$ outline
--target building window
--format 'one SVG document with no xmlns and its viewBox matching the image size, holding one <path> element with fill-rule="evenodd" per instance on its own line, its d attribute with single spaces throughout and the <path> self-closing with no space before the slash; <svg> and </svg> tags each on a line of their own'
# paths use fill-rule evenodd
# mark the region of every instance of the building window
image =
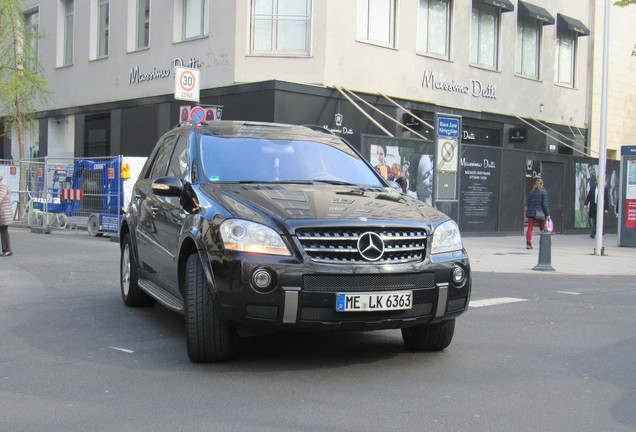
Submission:
<svg viewBox="0 0 636 432">
<path fill-rule="evenodd" d="M 150 0 L 137 0 L 136 9 L 136 49 L 143 49 L 149 47 L 149 36 L 150 14 Z"/>
<path fill-rule="evenodd" d="M 418 19 L 417 51 L 420 53 L 449 58 L 450 12 L 450 0 L 419 0 Z"/>
<path fill-rule="evenodd" d="M 523 1 L 518 1 L 517 28 L 517 35 L 515 73 L 518 75 L 535 79 L 540 79 L 541 56 L 543 41 L 543 25 L 553 25 L 555 21 L 554 17 L 543 8 Z"/>
<path fill-rule="evenodd" d="M 38 43 L 39 21 L 39 9 L 35 8 L 24 13 L 25 27 L 25 45 L 29 47 L 27 55 L 27 67 L 32 70 L 36 71 L 36 64 L 38 57 L 38 49 L 39 51 Z M 35 62 L 30 62 L 29 59 L 35 60 Z"/>
<path fill-rule="evenodd" d="M 65 66 L 73 64 L 73 48 L 74 26 L 74 0 L 62 0 L 63 31 L 62 44 L 62 65 Z"/>
<path fill-rule="evenodd" d="M 359 40 L 393 48 L 395 47 L 396 21 L 396 0 L 357 0 L 357 39 Z"/>
<path fill-rule="evenodd" d="M 576 19 L 561 14 L 557 14 L 557 36 L 555 50 L 555 83 L 564 86 L 571 87 L 575 87 L 576 71 L 575 67 L 577 55 L 578 36 L 587 36 L 591 33 L 586 26 Z"/>
<path fill-rule="evenodd" d="M 493 69 L 497 69 L 497 62 L 499 38 L 499 23 L 500 13 L 498 8 L 480 3 L 474 3 L 472 11 L 470 58 L 470 64 L 486 67 Z"/>
<path fill-rule="evenodd" d="M 537 79 L 539 78 L 539 67 L 541 40 L 541 33 L 542 27 L 537 20 L 526 19 L 518 22 L 517 27 L 517 41 L 516 58 L 515 73 L 520 75 Z"/>
<path fill-rule="evenodd" d="M 309 54 L 311 26 L 311 0 L 252 0 L 252 28 L 251 53 L 295 54 L 305 55 Z"/>
<path fill-rule="evenodd" d="M 97 19 L 97 57 L 100 58 L 107 57 L 109 53 L 109 0 L 99 0 L 98 4 Z"/>
<path fill-rule="evenodd" d="M 208 0 L 183 0 L 183 39 L 185 40 L 206 37 L 208 34 L 208 17 L 209 5 Z"/>
<path fill-rule="evenodd" d="M 570 87 L 574 87 L 574 66 L 575 56 L 576 40 L 573 33 L 568 32 L 559 32 L 557 35 L 555 51 L 555 83 Z"/>
</svg>

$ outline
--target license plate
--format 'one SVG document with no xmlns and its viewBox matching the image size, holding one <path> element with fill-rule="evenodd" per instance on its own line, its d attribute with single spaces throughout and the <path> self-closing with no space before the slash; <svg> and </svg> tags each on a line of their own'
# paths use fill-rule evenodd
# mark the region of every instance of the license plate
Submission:
<svg viewBox="0 0 636 432">
<path fill-rule="evenodd" d="M 379 311 L 402 310 L 407 310 L 412 308 L 412 291 L 400 291 L 396 292 L 353 293 L 337 293 L 336 310 L 341 312 L 358 311 L 366 311 L 370 312 Z"/>
</svg>

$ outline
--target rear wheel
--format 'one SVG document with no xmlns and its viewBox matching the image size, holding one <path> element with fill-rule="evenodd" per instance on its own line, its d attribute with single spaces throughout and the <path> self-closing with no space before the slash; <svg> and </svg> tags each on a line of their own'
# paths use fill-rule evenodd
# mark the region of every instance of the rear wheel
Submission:
<svg viewBox="0 0 636 432">
<path fill-rule="evenodd" d="M 186 264 L 185 287 L 185 315 L 187 339 L 187 346 L 189 358 L 194 362 L 209 362 L 230 360 L 234 355 L 234 338 L 233 329 L 219 319 L 213 300 L 213 297 L 204 274 L 202 265 L 197 254 L 193 254 L 188 257 Z"/>
<path fill-rule="evenodd" d="M 130 235 L 126 234 L 123 240 L 121 251 L 120 268 L 120 279 L 121 293 L 123 301 L 126 305 L 132 307 L 153 305 L 157 301 L 150 296 L 139 287 L 138 282 L 138 271 L 136 262 L 132 250 Z"/>
<path fill-rule="evenodd" d="M 100 237 L 103 235 L 100 231 L 99 223 L 99 219 L 98 215 L 94 214 L 93 214 L 89 216 L 87 225 L 87 229 L 90 236 L 95 237 Z"/>
<path fill-rule="evenodd" d="M 413 327 L 402 329 L 403 340 L 408 348 L 417 351 L 439 351 L 444 349 L 450 345 L 454 334 L 455 323 L 455 319 L 442 322 L 441 323 L 427 326 L 417 327 Z"/>
</svg>

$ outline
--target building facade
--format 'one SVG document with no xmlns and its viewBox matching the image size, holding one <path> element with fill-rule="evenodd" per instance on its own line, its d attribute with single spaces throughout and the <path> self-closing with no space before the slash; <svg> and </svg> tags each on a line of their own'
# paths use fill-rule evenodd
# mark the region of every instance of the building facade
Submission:
<svg viewBox="0 0 636 432">
<path fill-rule="evenodd" d="M 352 142 L 374 166 L 382 160 L 398 165 L 409 179 L 409 192 L 451 214 L 467 232 L 518 232 L 523 230 L 525 196 L 535 177 L 542 176 L 548 185 L 558 232 L 584 228 L 578 183 L 590 183 L 595 144 L 590 138 L 591 113 L 597 46 L 593 27 L 598 14 L 594 1 L 566 0 L 359 0 L 355 1 L 315 0 L 124 0 L 58 0 L 42 2 L 30 0 L 25 21 L 45 37 L 37 40 L 38 56 L 54 94 L 47 106 L 37 106 L 36 127 L 27 135 L 32 156 L 83 157 L 112 155 L 147 156 L 159 136 L 179 122 L 183 112 L 197 103 L 175 100 L 175 66 L 199 69 L 200 105 L 211 108 L 224 119 L 284 122 L 324 126 Z M 457 125 L 450 137 L 439 135 L 439 116 Z M 0 159 L 17 155 L 16 142 L 5 138 Z M 448 156 L 451 165 L 440 163 Z"/>
</svg>

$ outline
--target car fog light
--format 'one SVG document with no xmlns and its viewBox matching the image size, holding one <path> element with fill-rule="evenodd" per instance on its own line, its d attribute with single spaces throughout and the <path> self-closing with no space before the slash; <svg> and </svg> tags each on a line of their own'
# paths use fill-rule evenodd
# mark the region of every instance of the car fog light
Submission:
<svg viewBox="0 0 636 432">
<path fill-rule="evenodd" d="M 457 266 L 452 269 L 452 280 L 454 285 L 459 286 L 464 282 L 465 278 L 465 272 L 463 268 L 458 266 Z"/>
<path fill-rule="evenodd" d="M 259 269 L 253 273 L 252 277 L 252 281 L 255 287 L 261 289 L 265 289 L 269 287 L 273 279 L 271 273 L 267 270 L 263 269 Z"/>
</svg>

